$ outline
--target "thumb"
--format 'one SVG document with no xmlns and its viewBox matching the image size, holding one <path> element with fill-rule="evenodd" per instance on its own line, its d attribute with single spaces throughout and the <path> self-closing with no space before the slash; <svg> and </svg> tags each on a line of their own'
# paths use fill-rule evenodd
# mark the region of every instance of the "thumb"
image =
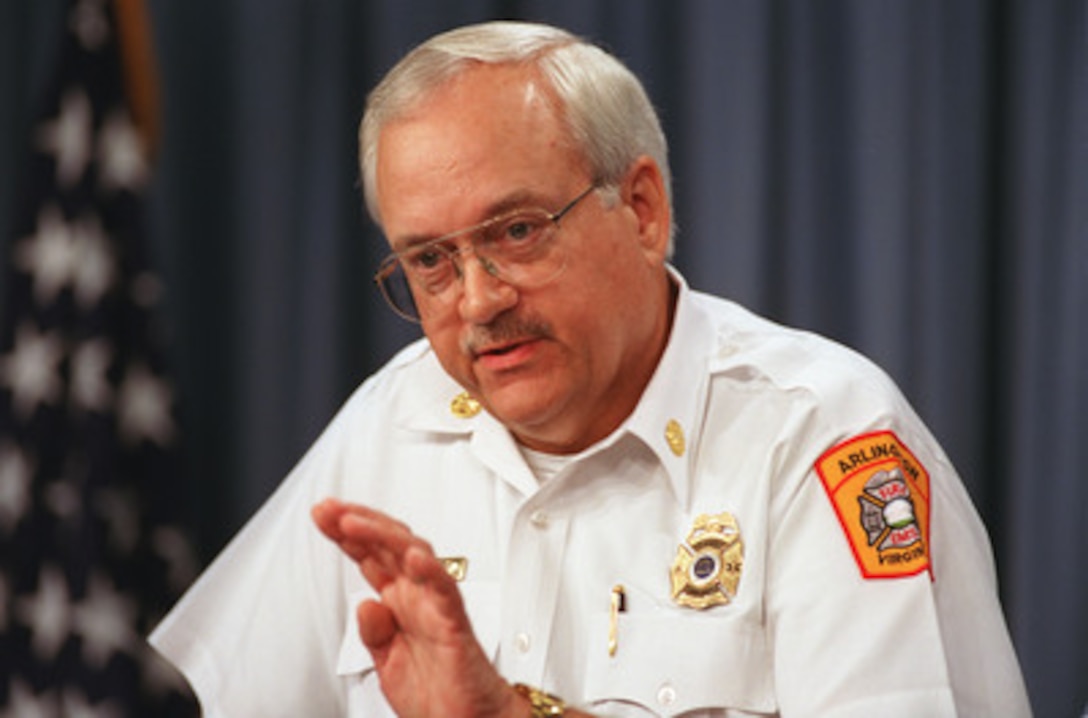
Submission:
<svg viewBox="0 0 1088 718">
<path fill-rule="evenodd" d="M 363 643 L 371 653 L 383 651 L 392 641 L 397 632 L 398 628 L 395 618 L 391 610 L 376 600 L 364 600 L 357 606 L 357 617 L 360 637 Z"/>
</svg>

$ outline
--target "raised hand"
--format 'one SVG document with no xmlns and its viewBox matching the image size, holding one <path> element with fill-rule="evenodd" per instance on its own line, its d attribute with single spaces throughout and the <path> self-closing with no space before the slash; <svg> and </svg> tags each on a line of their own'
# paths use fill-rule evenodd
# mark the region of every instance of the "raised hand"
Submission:
<svg viewBox="0 0 1088 718">
<path fill-rule="evenodd" d="M 319 529 L 359 566 L 363 576 L 379 594 L 379 600 L 364 600 L 357 608 L 360 638 L 373 657 L 384 695 L 401 718 L 438 716 L 484 718 L 528 715 L 528 705 L 498 674 L 475 638 L 457 586 L 426 541 L 414 535 L 406 525 L 370 508 L 329 499 L 313 507 L 312 516 Z"/>
</svg>

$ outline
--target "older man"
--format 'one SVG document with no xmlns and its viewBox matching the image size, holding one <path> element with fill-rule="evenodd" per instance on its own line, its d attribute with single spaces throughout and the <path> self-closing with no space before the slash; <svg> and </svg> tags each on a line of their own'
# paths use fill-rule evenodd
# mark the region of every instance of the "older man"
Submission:
<svg viewBox="0 0 1088 718">
<path fill-rule="evenodd" d="M 360 134 L 366 203 L 393 250 L 376 277 L 395 311 L 421 324 L 427 339 L 406 349 L 360 388 L 293 473 L 157 630 L 151 641 L 189 675 L 208 716 L 545 716 L 596 712 L 612 715 L 1026 715 L 1030 711 L 998 603 L 989 544 L 965 491 L 946 457 L 890 381 L 866 360 L 828 341 L 763 321 L 733 304 L 692 291 L 669 265 L 672 223 L 667 157 L 660 125 L 638 81 L 610 55 L 558 29 L 529 24 L 493 23 L 439 35 L 406 56 L 371 94 Z"/>
</svg>

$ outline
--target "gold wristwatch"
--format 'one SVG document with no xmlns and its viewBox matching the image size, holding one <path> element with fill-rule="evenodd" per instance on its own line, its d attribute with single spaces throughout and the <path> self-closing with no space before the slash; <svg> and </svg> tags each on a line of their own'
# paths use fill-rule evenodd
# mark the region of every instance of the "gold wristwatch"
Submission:
<svg viewBox="0 0 1088 718">
<path fill-rule="evenodd" d="M 527 698 L 530 702 L 532 718 L 552 718 L 564 716 L 566 706 L 562 699 L 539 689 L 520 683 L 515 683 L 513 687 L 515 691 Z"/>
</svg>

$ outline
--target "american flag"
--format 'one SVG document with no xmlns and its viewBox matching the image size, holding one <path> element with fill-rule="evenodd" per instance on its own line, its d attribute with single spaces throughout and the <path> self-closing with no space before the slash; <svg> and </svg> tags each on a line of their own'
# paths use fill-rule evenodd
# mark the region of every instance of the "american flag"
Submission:
<svg viewBox="0 0 1088 718">
<path fill-rule="evenodd" d="M 0 716 L 49 717 L 192 716 L 198 712 L 184 680 L 149 649 L 143 638 L 198 570 L 188 538 L 178 525 L 179 453 L 174 392 L 164 370 L 161 327 L 155 320 L 162 285 L 149 268 L 143 197 L 150 175 L 147 137 L 138 131 L 121 71 L 132 53 L 123 52 L 117 22 L 125 4 L 107 0 L 71 1 L 56 69 L 32 129 L 15 212 L 17 224 L 9 238 L 0 345 Z"/>
</svg>

